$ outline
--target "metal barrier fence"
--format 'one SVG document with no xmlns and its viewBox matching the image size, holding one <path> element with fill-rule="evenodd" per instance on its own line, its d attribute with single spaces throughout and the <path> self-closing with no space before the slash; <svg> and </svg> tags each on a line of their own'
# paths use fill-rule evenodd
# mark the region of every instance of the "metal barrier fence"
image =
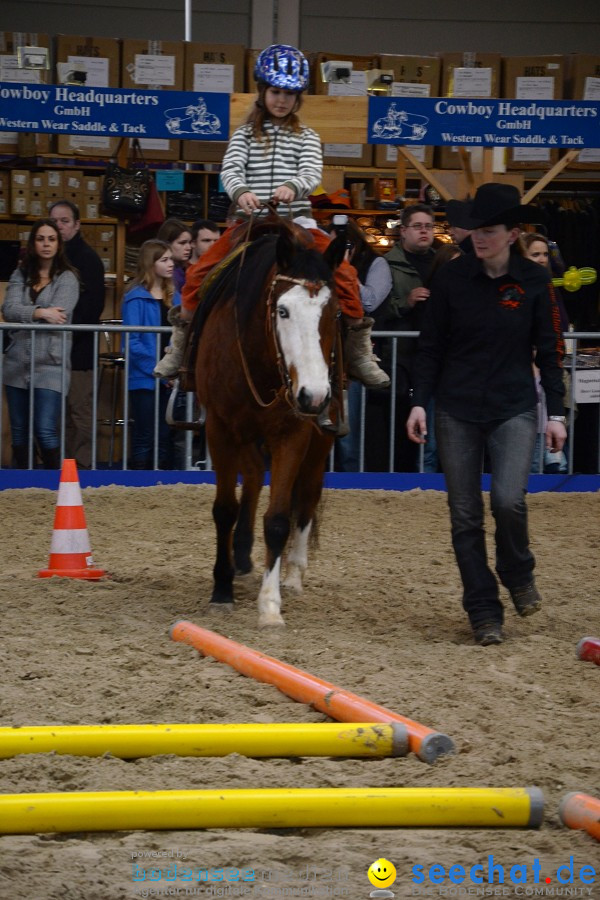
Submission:
<svg viewBox="0 0 600 900">
<path fill-rule="evenodd" d="M 113 468 L 127 470 L 130 445 L 130 404 L 127 386 L 129 378 L 129 347 L 132 333 L 155 333 L 156 361 L 161 358 L 161 337 L 172 333 L 169 327 L 124 326 L 111 321 L 94 325 L 51 326 L 53 331 L 61 334 L 62 381 L 60 427 L 60 443 L 61 459 L 66 455 L 66 401 L 68 333 L 93 332 L 92 409 L 91 468 Z M 396 454 L 398 384 L 397 378 L 398 340 L 408 338 L 415 340 L 419 332 L 377 331 L 372 336 L 390 342 L 390 374 L 392 381 L 389 391 L 389 419 L 387 423 L 387 472 L 395 472 L 394 461 Z M 594 341 L 600 347 L 600 332 L 568 332 L 564 336 L 571 351 L 565 370 L 570 373 L 568 403 L 570 410 L 575 408 L 579 341 Z M 182 431 L 184 447 L 182 469 L 211 469 L 211 462 L 208 452 L 195 446 L 192 431 Z M 47 332 L 48 325 L 6 323 L 0 322 L 4 347 L 8 336 L 3 332 L 30 331 L 32 344 L 29 371 L 30 385 L 36 386 L 34 361 L 36 333 Z M 363 388 L 360 393 L 358 472 L 365 472 L 365 458 L 367 406 L 370 401 L 370 392 Z M 158 470 L 159 384 L 158 379 L 154 389 L 154 413 L 153 468 Z M 29 392 L 29 430 L 28 459 L 29 469 L 35 466 L 35 446 L 33 432 L 34 410 L 33 391 Z M 567 461 L 569 474 L 573 473 L 575 438 L 575 416 L 571 415 L 568 422 Z M 101 390 L 106 370 L 111 373 L 109 416 L 99 418 L 100 407 L 104 404 Z M 99 429 L 110 428 L 107 459 L 99 459 Z M 596 437 L 596 473 L 600 473 L 600 417 Z M 422 445 L 418 449 L 417 471 L 424 472 L 424 449 Z M 187 394 L 187 411 L 190 418 L 194 402 L 193 395 Z M 4 454 L 4 436 L 0 428 L 0 469 Z M 4 421 L 5 394 L 0 392 L 0 415 Z M 332 472 L 336 466 L 335 448 L 331 455 L 329 467 Z M 3 385 L 4 359 L 0 353 L 0 381 Z M 541 451 L 539 471 L 543 472 L 543 453 Z M 119 460 L 114 460 L 117 445 L 120 449 Z M 100 349 L 101 340 L 105 341 L 106 349 Z"/>
</svg>

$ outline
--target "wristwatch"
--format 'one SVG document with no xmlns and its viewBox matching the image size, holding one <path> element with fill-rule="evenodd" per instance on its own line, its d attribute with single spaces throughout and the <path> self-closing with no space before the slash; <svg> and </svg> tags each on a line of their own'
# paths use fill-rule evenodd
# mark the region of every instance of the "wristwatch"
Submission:
<svg viewBox="0 0 600 900">
<path fill-rule="evenodd" d="M 550 416 L 549 415 L 548 420 L 552 422 L 558 422 L 562 424 L 562 425 L 566 427 L 567 421 L 565 416 Z"/>
</svg>

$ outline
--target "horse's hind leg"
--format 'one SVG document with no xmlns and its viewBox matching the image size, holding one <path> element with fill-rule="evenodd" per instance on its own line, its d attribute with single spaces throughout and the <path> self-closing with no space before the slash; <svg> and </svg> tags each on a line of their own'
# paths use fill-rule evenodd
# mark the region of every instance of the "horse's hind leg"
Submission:
<svg viewBox="0 0 600 900">
<path fill-rule="evenodd" d="M 325 464 L 333 442 L 333 436 L 320 434 L 315 431 L 311 438 L 310 446 L 299 472 L 294 491 L 294 508 L 295 524 L 286 561 L 286 576 L 282 586 L 300 593 L 303 589 L 303 579 L 308 563 L 308 546 L 317 508 L 321 497 Z"/>
<path fill-rule="evenodd" d="M 239 512 L 233 538 L 233 549 L 236 575 L 242 575 L 251 572 L 253 568 L 251 556 L 254 537 L 254 529 L 257 505 L 264 478 L 265 467 L 263 457 L 257 446 L 253 445 L 244 450 L 241 463 L 241 468 L 243 476 L 243 484 Z"/>
</svg>

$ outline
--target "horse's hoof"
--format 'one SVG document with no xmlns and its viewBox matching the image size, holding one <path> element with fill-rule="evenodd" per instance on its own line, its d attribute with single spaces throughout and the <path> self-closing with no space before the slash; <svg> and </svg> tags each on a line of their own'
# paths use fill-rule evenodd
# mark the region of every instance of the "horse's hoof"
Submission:
<svg viewBox="0 0 600 900">
<path fill-rule="evenodd" d="M 282 616 L 276 616 L 271 615 L 269 616 L 263 616 L 259 617 L 258 624 L 258 628 L 285 628 L 285 622 Z"/>
<path fill-rule="evenodd" d="M 297 594 L 303 594 L 303 587 L 302 580 L 300 576 L 287 576 L 282 583 L 282 587 L 287 590 L 293 591 Z"/>
<path fill-rule="evenodd" d="M 233 613 L 235 604 L 232 602 L 215 602 L 211 601 L 209 604 L 209 611 L 212 613 L 216 613 L 220 615 L 229 615 Z"/>
<path fill-rule="evenodd" d="M 253 571 L 253 564 L 251 562 L 247 563 L 236 564 L 235 571 L 235 577 L 241 577 L 245 576 L 249 574 Z"/>
</svg>

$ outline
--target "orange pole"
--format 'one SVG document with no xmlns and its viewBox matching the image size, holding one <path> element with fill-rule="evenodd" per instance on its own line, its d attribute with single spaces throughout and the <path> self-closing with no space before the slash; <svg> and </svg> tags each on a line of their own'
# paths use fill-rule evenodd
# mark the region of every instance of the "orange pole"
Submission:
<svg viewBox="0 0 600 900">
<path fill-rule="evenodd" d="M 600 638 L 589 637 L 584 637 L 578 642 L 576 650 L 577 656 L 579 660 L 592 662 L 600 666 Z"/>
<path fill-rule="evenodd" d="M 453 741 L 448 737 L 365 699 L 299 669 L 182 619 L 170 628 L 170 636 L 173 640 L 188 644 L 203 653 L 231 666 L 240 673 L 264 683 L 272 684 L 292 699 L 308 704 L 338 721 L 349 722 L 399 722 L 407 728 L 409 748 L 425 762 L 432 763 L 443 754 L 453 753 L 455 749 Z"/>
<path fill-rule="evenodd" d="M 559 809 L 559 813 L 562 823 L 571 828 L 586 830 L 591 836 L 600 842 L 600 799 L 583 793 L 571 792 L 562 799 Z"/>
</svg>

